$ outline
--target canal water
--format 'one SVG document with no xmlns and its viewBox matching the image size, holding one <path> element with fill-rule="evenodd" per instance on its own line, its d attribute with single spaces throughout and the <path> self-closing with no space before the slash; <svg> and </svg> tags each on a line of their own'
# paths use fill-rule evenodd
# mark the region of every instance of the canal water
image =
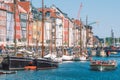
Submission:
<svg viewBox="0 0 120 80">
<path fill-rule="evenodd" d="M 55 69 L 48 70 L 44 70 L 30 71 L 24 70 L 26 71 L 17 71 L 17 73 L 15 74 L 10 74 L 0 75 L 0 80 L 120 80 L 120 57 L 115 57 L 115 56 L 113 57 L 106 58 L 102 57 L 103 58 L 99 57 L 95 57 L 94 59 L 99 60 L 97 59 L 102 60 L 100 59 L 105 60 L 103 59 L 108 60 L 116 60 L 118 64 L 118 65 L 116 70 L 108 71 L 98 72 L 100 71 L 94 71 L 90 70 L 90 65 L 89 61 L 83 62 L 64 62 L 60 64 L 59 63 L 59 68 Z"/>
</svg>

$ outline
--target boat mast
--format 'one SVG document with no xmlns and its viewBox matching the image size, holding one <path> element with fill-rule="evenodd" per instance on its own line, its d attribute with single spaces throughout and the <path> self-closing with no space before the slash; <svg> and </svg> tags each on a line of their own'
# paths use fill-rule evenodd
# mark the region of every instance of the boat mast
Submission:
<svg viewBox="0 0 120 80">
<path fill-rule="evenodd" d="M 39 39 L 38 35 L 39 37 L 38 30 L 38 20 L 36 20 L 36 26 L 37 28 L 36 33 L 37 31 L 36 36 L 36 54 L 38 54 L 38 49 Z"/>
<path fill-rule="evenodd" d="M 17 4 L 17 0 L 14 0 L 13 4 L 14 2 L 14 46 L 15 50 L 14 48 L 14 53 L 15 55 L 17 50 L 16 46 L 17 48 L 16 36 L 16 10 Z"/>
<path fill-rule="evenodd" d="M 56 51 L 56 19 L 55 18 L 51 18 L 53 19 L 52 24 L 53 24 L 52 27 L 52 34 L 53 32 L 52 36 L 52 40 L 53 48 L 53 52 Z"/>
<path fill-rule="evenodd" d="M 82 21 L 80 19 L 80 54 L 82 54 Z"/>
<path fill-rule="evenodd" d="M 44 0 L 42 0 L 42 59 L 44 56 Z"/>
<path fill-rule="evenodd" d="M 88 16 L 86 16 L 86 48 L 87 50 L 88 38 Z"/>
<path fill-rule="evenodd" d="M 70 37 L 69 32 L 69 19 L 68 22 L 68 48 L 69 46 L 69 35 Z"/>
<path fill-rule="evenodd" d="M 50 36 L 49 34 L 50 37 L 50 41 L 49 39 L 50 43 L 50 55 L 52 52 L 52 26 L 51 24 L 50 31 Z M 51 22 L 52 24 L 52 21 Z"/>
<path fill-rule="evenodd" d="M 111 29 L 111 32 L 112 42 L 113 47 L 115 44 L 114 34 L 113 29 Z"/>
<path fill-rule="evenodd" d="M 62 47 L 61 45 L 62 51 L 62 55 L 64 55 L 64 51 L 63 40 L 63 33 L 64 27 L 62 25 Z"/>
<path fill-rule="evenodd" d="M 28 18 L 27 22 L 28 20 L 27 25 L 27 46 L 29 49 L 29 41 L 30 43 L 29 38 L 29 32 L 30 28 L 29 30 L 30 18 L 30 12 L 28 12 Z"/>
</svg>

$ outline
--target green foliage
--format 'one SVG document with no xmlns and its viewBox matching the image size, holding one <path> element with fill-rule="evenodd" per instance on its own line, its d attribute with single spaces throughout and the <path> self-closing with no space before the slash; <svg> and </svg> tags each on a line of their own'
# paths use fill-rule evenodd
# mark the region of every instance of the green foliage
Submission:
<svg viewBox="0 0 120 80">
<path fill-rule="evenodd" d="M 112 37 L 109 37 L 105 38 L 106 43 L 105 41 L 105 44 L 108 46 L 112 45 L 114 42 L 117 43 L 119 43 L 120 42 L 120 38 L 115 38 L 113 39 Z"/>
</svg>

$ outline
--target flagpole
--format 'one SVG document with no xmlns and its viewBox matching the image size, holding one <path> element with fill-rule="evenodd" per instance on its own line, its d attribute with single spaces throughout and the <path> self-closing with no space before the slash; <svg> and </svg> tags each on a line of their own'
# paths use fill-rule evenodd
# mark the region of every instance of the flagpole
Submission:
<svg viewBox="0 0 120 80">
<path fill-rule="evenodd" d="M 18 1 L 14 0 L 13 5 L 14 3 L 14 45 L 15 51 L 14 49 L 14 53 L 15 55 L 17 50 L 16 46 L 17 48 L 16 39 L 16 10 L 17 2 Z"/>
</svg>

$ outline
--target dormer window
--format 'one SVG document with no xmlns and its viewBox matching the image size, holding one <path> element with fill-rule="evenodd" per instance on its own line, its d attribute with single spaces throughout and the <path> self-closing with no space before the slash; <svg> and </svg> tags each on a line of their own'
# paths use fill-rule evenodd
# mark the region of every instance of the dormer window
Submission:
<svg viewBox="0 0 120 80">
<path fill-rule="evenodd" d="M 39 15 L 39 20 L 43 19 L 42 18 L 42 12 L 40 10 Z"/>
<path fill-rule="evenodd" d="M 58 12 L 56 12 L 56 15 L 59 16 L 61 14 Z"/>
<path fill-rule="evenodd" d="M 48 10 L 45 14 L 46 17 L 50 17 L 50 12 Z"/>
</svg>

